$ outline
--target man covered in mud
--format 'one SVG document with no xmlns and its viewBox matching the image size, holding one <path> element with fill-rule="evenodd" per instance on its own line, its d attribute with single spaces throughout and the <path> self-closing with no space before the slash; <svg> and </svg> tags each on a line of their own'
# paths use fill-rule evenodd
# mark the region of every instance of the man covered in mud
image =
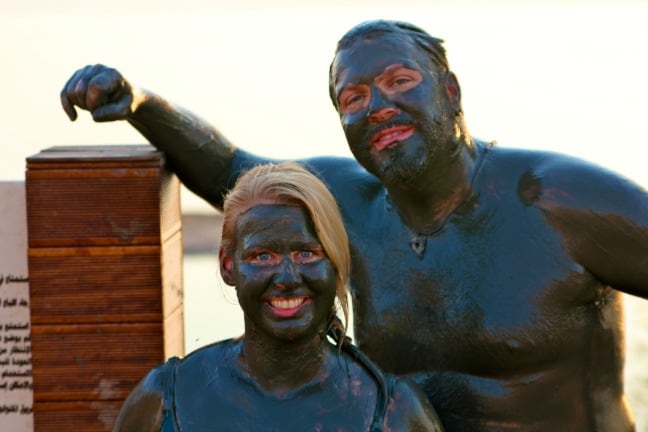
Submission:
<svg viewBox="0 0 648 432">
<path fill-rule="evenodd" d="M 354 158 L 316 157 L 300 162 L 324 179 L 339 202 L 351 243 L 355 334 L 358 346 L 385 371 L 411 376 L 422 386 L 448 431 L 634 431 L 633 416 L 625 398 L 623 382 L 624 346 L 622 292 L 648 298 L 648 193 L 636 184 L 601 167 L 562 154 L 494 147 L 471 136 L 464 121 L 459 82 L 448 66 L 442 42 L 407 22 L 373 21 L 355 26 L 340 40 L 330 70 L 330 93 Z M 172 168 L 190 189 L 221 209 L 223 196 L 244 169 L 269 159 L 250 154 L 228 142 L 216 129 L 194 115 L 149 92 L 136 89 L 115 70 L 98 64 L 78 70 L 70 79 L 60 94 L 64 109 L 73 121 L 76 117 L 74 106 L 89 110 L 96 121 L 126 120 L 166 155 Z"/>
</svg>

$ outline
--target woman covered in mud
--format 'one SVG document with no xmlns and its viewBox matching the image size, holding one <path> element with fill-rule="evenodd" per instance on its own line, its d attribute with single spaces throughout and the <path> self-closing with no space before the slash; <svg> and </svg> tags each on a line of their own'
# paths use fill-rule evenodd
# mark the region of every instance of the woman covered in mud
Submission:
<svg viewBox="0 0 648 432">
<path fill-rule="evenodd" d="M 408 380 L 382 374 L 345 336 L 345 325 L 337 316 L 337 307 L 341 309 L 346 323 L 348 315 L 346 292 L 350 263 L 347 235 L 335 200 L 321 181 L 296 163 L 258 165 L 243 175 L 225 199 L 222 243 L 219 254 L 221 275 L 224 281 L 235 288 L 244 316 L 244 333 L 241 337 L 212 344 L 197 350 L 182 359 L 173 358 L 149 372 L 125 400 L 113 431 L 440 431 L 442 427 L 433 408 L 419 389 Z"/>
</svg>

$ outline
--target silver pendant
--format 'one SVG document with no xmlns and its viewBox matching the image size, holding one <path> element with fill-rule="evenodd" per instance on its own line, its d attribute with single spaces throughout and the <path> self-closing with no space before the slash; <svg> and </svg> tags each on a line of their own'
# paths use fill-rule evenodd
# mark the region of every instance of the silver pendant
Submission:
<svg viewBox="0 0 648 432">
<path fill-rule="evenodd" d="M 422 259 L 424 255 L 427 243 L 427 236 L 419 236 L 414 237 L 409 243 L 411 249 L 415 252 L 419 259 Z"/>
</svg>

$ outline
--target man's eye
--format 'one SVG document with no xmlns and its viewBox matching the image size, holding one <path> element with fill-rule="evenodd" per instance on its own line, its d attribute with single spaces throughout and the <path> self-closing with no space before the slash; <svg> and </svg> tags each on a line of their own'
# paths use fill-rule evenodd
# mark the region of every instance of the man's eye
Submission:
<svg viewBox="0 0 648 432">
<path fill-rule="evenodd" d="M 405 91 L 410 89 L 414 87 L 419 82 L 412 77 L 408 75 L 399 75 L 390 81 L 389 88 L 395 91 Z"/>
<path fill-rule="evenodd" d="M 346 102 L 345 102 L 347 106 L 350 105 L 357 103 L 358 103 L 362 100 L 363 96 L 364 95 L 356 94 L 347 98 Z"/>
<path fill-rule="evenodd" d="M 392 87 L 404 85 L 412 81 L 411 78 L 403 76 L 401 76 L 394 79 L 391 84 Z"/>
<path fill-rule="evenodd" d="M 343 100 L 342 107 L 344 111 L 352 112 L 360 108 L 361 108 L 365 95 L 356 93 L 347 97 Z"/>
<path fill-rule="evenodd" d="M 417 86 L 421 82 L 423 77 L 419 71 L 407 68 L 399 68 L 391 71 L 376 79 L 376 82 L 381 89 L 383 91 L 388 94 L 393 93 L 400 93 L 405 92 Z"/>
<path fill-rule="evenodd" d="M 339 99 L 339 103 L 341 112 L 346 113 L 353 113 L 363 108 L 366 103 L 369 93 L 369 89 L 367 86 L 359 85 L 350 85 L 341 92 Z"/>
</svg>

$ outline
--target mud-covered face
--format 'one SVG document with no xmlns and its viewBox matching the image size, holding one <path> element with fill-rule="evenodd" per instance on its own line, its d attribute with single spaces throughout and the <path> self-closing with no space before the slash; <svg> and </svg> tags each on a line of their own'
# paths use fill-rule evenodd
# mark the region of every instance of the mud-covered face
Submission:
<svg viewBox="0 0 648 432">
<path fill-rule="evenodd" d="M 358 39 L 349 47 L 337 53 L 331 72 L 335 87 L 336 100 L 341 123 L 351 151 L 361 164 L 385 183 L 409 183 L 416 180 L 425 170 L 429 159 L 439 147 L 452 139 L 454 131 L 454 110 L 449 102 L 446 84 L 446 74 L 437 72 L 429 60 L 429 56 L 409 40 L 398 34 L 387 34 L 371 39 Z"/>
<path fill-rule="evenodd" d="M 311 338 L 324 331 L 336 294 L 336 282 L 334 269 L 315 233 L 310 216 L 304 208 L 286 205 L 264 204 L 252 208 L 242 215 L 236 223 L 236 249 L 231 261 L 231 281 L 235 284 L 240 305 L 245 314 L 246 334 L 251 331 L 271 337 L 286 340 Z"/>
</svg>

